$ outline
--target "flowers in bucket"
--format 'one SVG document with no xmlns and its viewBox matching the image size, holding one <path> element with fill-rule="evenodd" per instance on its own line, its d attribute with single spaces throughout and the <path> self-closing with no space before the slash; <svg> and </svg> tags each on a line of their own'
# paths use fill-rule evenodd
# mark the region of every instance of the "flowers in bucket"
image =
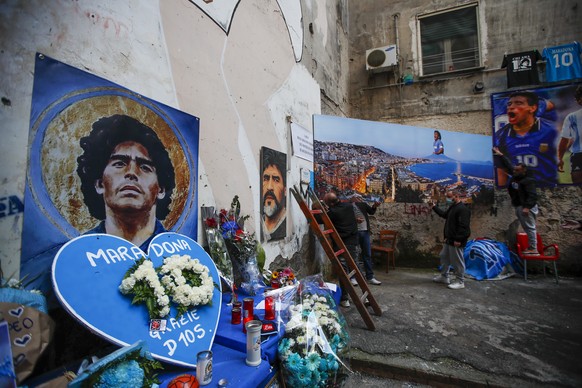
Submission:
<svg viewBox="0 0 582 388">
<path fill-rule="evenodd" d="M 278 345 L 278 356 L 281 362 L 284 380 L 288 386 L 299 387 L 329 387 L 338 385 L 346 376 L 345 369 L 348 369 L 339 357 L 347 351 L 349 339 L 346 328 L 345 319 L 335 309 L 335 303 L 328 290 L 316 285 L 312 277 L 300 282 L 303 287 L 297 287 L 296 304 L 289 307 L 289 319 L 285 326 L 285 333 Z"/>
<path fill-rule="evenodd" d="M 218 213 L 220 229 L 230 258 L 232 263 L 234 282 L 236 287 L 243 290 L 250 295 L 255 295 L 258 289 L 263 285 L 259 268 L 260 263 L 264 263 L 264 252 L 258 243 L 254 233 L 244 231 L 244 222 L 249 216 L 240 216 L 240 202 L 238 196 L 234 196 L 229 210 L 223 209 Z"/>
<path fill-rule="evenodd" d="M 133 266 L 126 272 L 119 288 L 123 295 L 133 295 L 132 304 L 144 303 L 147 307 L 150 319 L 165 318 L 170 312 L 170 302 L 175 303 L 178 318 L 193 307 L 211 303 L 214 289 L 214 283 L 208 268 L 200 263 L 198 259 L 193 259 L 187 255 L 173 255 L 164 259 L 163 264 L 155 269 L 151 261 L 143 258 L 135 262 Z"/>
</svg>

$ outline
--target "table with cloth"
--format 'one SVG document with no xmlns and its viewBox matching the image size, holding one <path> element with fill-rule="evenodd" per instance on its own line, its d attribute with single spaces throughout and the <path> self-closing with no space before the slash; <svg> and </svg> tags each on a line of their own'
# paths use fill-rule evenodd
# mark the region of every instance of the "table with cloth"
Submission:
<svg viewBox="0 0 582 388">
<path fill-rule="evenodd" d="M 267 383 L 277 371 L 275 364 L 277 353 L 277 345 L 282 332 L 276 332 L 262 338 L 261 353 L 262 363 L 255 367 L 246 365 L 246 334 L 242 329 L 242 324 L 231 324 L 231 312 L 232 306 L 230 302 L 231 294 L 224 294 L 219 319 L 217 330 L 212 347 L 213 357 L 213 375 L 211 385 L 215 387 L 220 379 L 227 379 L 229 386 L 244 387 L 254 387 L 261 386 Z M 196 370 L 191 368 L 183 368 L 165 364 L 165 371 L 158 376 L 162 383 L 160 387 L 165 387 L 174 378 L 184 373 L 196 375 Z M 265 311 L 255 308 L 264 299 L 263 290 L 260 290 L 257 295 L 253 296 L 238 294 L 239 299 L 250 297 L 254 300 L 254 312 L 256 319 L 262 320 Z"/>
<path fill-rule="evenodd" d="M 261 353 L 262 361 L 259 366 L 253 367 L 246 365 L 246 334 L 242 330 L 242 324 L 231 324 L 231 294 L 225 293 L 223 297 L 217 330 L 212 348 L 213 356 L 213 376 L 210 386 L 217 386 L 219 379 L 227 379 L 228 386 L 245 387 L 265 386 L 279 370 L 276 366 L 278 341 L 284 333 L 283 324 L 278 332 L 262 336 Z M 163 373 L 158 376 L 162 383 L 160 387 L 165 388 L 172 379 L 184 373 L 196 375 L 195 369 L 167 365 Z M 243 298 L 251 297 L 254 301 L 254 312 L 256 319 L 262 320 L 264 316 L 264 309 L 256 308 L 264 306 L 264 289 L 260 289 L 255 296 L 249 296 L 241 293 L 237 296 L 241 302 Z M 329 284 L 327 285 L 335 289 L 332 294 L 337 306 L 341 296 L 341 291 Z"/>
</svg>

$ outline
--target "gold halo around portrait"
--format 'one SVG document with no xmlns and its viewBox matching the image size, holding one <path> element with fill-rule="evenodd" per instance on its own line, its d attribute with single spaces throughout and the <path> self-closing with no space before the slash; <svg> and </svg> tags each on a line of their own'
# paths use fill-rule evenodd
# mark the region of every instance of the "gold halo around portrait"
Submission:
<svg viewBox="0 0 582 388">
<path fill-rule="evenodd" d="M 58 113 L 47 126 L 41 148 L 42 178 L 48 194 L 53 203 L 67 221 L 81 233 L 95 227 L 98 221 L 92 217 L 84 203 L 80 179 L 77 174 L 77 157 L 84 153 L 79 143 L 80 139 L 90 133 L 93 123 L 103 117 L 119 114 L 131 116 L 153 129 L 168 152 L 175 172 L 175 186 L 170 207 L 170 213 L 161 222 L 168 231 L 177 222 L 185 207 L 188 197 L 190 178 L 190 170 L 183 149 L 167 121 L 147 106 L 133 99 L 118 95 L 101 95 L 76 101 Z"/>
</svg>

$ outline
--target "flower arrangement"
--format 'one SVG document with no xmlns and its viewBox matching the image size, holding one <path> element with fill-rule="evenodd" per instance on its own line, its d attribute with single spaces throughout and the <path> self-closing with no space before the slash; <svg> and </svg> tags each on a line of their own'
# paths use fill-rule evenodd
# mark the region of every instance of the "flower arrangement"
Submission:
<svg viewBox="0 0 582 388">
<path fill-rule="evenodd" d="M 201 264 L 198 259 L 192 259 L 186 255 L 173 255 L 164 259 L 164 262 L 159 271 L 162 276 L 161 282 L 169 293 L 173 302 L 177 305 L 177 315 L 181 316 L 191 308 L 200 305 L 206 305 L 211 303 L 214 289 L 214 283 L 207 267 Z"/>
<path fill-rule="evenodd" d="M 155 384 L 161 384 L 155 371 L 163 368 L 162 364 L 152 358 L 143 341 L 140 341 L 131 346 L 122 348 L 96 362 L 80 373 L 78 377 L 67 386 L 75 388 L 79 387 L 83 388 L 88 387 L 94 388 L 145 387 L 150 388 Z"/>
<path fill-rule="evenodd" d="M 133 294 L 132 304 L 136 304 L 145 303 L 149 313 L 150 319 L 163 318 L 169 314 L 170 310 L 170 300 L 163 285 L 161 283 L 158 274 L 151 261 L 142 258 L 135 262 L 125 274 L 119 289 L 123 295 Z"/>
<path fill-rule="evenodd" d="M 214 284 L 208 268 L 200 263 L 198 259 L 193 259 L 187 255 L 173 255 L 164 259 L 162 266 L 154 268 L 152 261 L 142 258 L 136 262 L 126 273 L 119 287 L 120 292 L 125 295 L 133 295 L 132 304 L 144 303 L 147 307 L 150 319 L 163 318 L 170 314 L 170 301 L 176 305 L 178 318 L 192 307 L 211 303 L 214 289 Z"/>
<path fill-rule="evenodd" d="M 313 289 L 301 291 L 302 287 L 298 287 L 297 303 L 289 307 L 289 319 L 285 326 L 285 333 L 278 345 L 278 356 L 281 362 L 285 381 L 288 386 L 299 387 L 329 387 L 337 385 L 346 375 L 341 368 L 343 363 L 338 356 L 346 352 L 349 340 L 344 319 L 333 307 L 335 303 L 329 292 L 316 291 Z"/>
<path fill-rule="evenodd" d="M 220 232 L 221 238 L 224 243 L 224 248 L 215 235 L 213 239 L 209 239 L 209 243 L 211 255 L 215 261 L 225 261 L 223 258 L 228 256 L 230 258 L 232 273 L 232 278 L 235 287 L 241 289 L 250 295 L 255 295 L 259 287 L 264 285 L 261 279 L 259 267 L 264 263 L 264 252 L 258 243 L 254 233 L 244 231 L 244 223 L 250 216 L 241 216 L 239 197 L 235 195 L 231 203 L 230 210 L 222 209 L 217 213 L 211 213 L 208 211 L 203 211 L 204 223 L 207 231 L 217 228 Z"/>
<path fill-rule="evenodd" d="M 217 217 L 214 207 L 201 207 L 202 223 L 206 236 L 210 255 L 221 275 L 228 283 L 228 284 L 232 289 L 233 277 L 233 272 L 232 263 L 228 252 L 226 248 L 225 242 L 219 227 L 218 215 Z"/>
<path fill-rule="evenodd" d="M 22 279 L 19 280 L 12 277 L 12 276 L 8 279 L 0 278 L 0 302 L 15 303 L 34 308 L 48 315 L 48 307 L 46 299 L 44 295 L 40 290 L 34 289 L 27 289 L 27 287 L 37 279 L 40 275 L 32 279 L 26 279 L 29 277 L 25 275 Z"/>
<path fill-rule="evenodd" d="M 297 283 L 297 279 L 295 275 L 293 270 L 289 267 L 280 270 L 276 270 L 272 272 L 269 280 L 271 287 L 276 288 L 284 287 L 293 285 Z"/>
</svg>

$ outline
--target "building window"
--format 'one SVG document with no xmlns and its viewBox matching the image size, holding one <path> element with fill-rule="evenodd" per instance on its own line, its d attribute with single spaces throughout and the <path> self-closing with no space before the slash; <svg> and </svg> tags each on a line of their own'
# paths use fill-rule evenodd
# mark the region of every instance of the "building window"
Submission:
<svg viewBox="0 0 582 388">
<path fill-rule="evenodd" d="M 420 34 L 422 75 L 430 75 L 480 67 L 480 58 L 478 20 L 478 9 L 477 4 L 472 5 L 418 17 Z"/>
</svg>

